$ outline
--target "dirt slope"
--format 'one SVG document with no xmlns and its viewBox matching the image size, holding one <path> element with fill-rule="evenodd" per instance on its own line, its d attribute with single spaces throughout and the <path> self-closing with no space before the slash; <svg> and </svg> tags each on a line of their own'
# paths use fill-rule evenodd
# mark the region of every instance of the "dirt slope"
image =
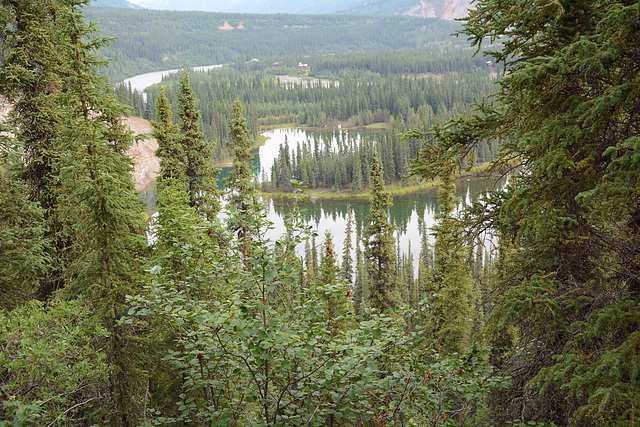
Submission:
<svg viewBox="0 0 640 427">
<path fill-rule="evenodd" d="M 159 160 L 155 155 L 158 145 L 156 139 L 149 136 L 145 140 L 141 140 L 128 151 L 128 155 L 133 159 L 135 165 L 134 172 L 135 183 L 138 190 L 142 189 L 152 182 L 156 180 L 156 175 L 160 169 Z M 128 127 L 136 134 L 145 134 L 150 135 L 152 130 L 151 124 L 147 121 L 143 119 L 135 117 L 128 117 L 125 120 Z"/>
</svg>

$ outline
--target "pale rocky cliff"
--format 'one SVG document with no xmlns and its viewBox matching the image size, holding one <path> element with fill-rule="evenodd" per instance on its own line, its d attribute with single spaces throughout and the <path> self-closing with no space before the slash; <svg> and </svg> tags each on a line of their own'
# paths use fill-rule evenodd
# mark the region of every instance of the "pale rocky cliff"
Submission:
<svg viewBox="0 0 640 427">
<path fill-rule="evenodd" d="M 133 173 L 136 184 L 136 189 L 141 190 L 156 180 L 156 176 L 160 169 L 159 159 L 155 156 L 155 152 L 158 148 L 158 144 L 155 138 L 147 137 L 147 139 L 140 141 L 132 146 L 127 154 L 134 160 L 134 169 Z M 136 134 L 143 134 L 150 135 L 153 129 L 149 122 L 143 119 L 135 117 L 128 117 L 125 120 L 128 127 Z"/>
<path fill-rule="evenodd" d="M 439 18 L 449 20 L 453 20 L 457 18 L 467 17 L 468 11 L 471 7 L 472 0 L 420 0 L 419 4 L 402 13 L 404 15 L 414 16 L 426 18 Z"/>
</svg>

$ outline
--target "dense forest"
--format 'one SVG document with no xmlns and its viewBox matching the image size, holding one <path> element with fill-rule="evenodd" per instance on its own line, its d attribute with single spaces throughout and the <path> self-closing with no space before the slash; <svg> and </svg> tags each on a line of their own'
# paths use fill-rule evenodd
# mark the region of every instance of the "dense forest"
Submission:
<svg viewBox="0 0 640 427">
<path fill-rule="evenodd" d="M 442 20 L 392 16 L 386 17 L 343 15 L 301 15 L 279 14 L 267 15 L 194 12 L 176 12 L 98 8 L 87 8 L 86 16 L 96 23 L 105 36 L 117 38 L 111 45 L 100 50 L 99 57 L 115 59 L 112 65 L 103 72 L 115 83 L 133 75 L 151 71 L 192 66 L 244 62 L 256 57 L 317 54 L 392 49 L 407 47 L 419 47 L 431 42 L 452 41 L 451 34 L 459 28 L 459 24 Z"/>
<path fill-rule="evenodd" d="M 148 225 L 126 152 L 135 139 L 121 121 L 128 108 L 117 99 L 98 54 L 108 44 L 84 18 L 82 0 L 16 0 L 0 4 L 0 93 L 12 109 L 0 124 L 0 426 L 537 426 L 626 426 L 639 424 L 640 303 L 640 90 L 639 1 L 557 1 L 531 8 L 514 1 L 479 0 L 461 31 L 476 49 L 491 41 L 489 56 L 507 70 L 494 93 L 437 122 L 407 122 L 389 110 L 389 138 L 399 133 L 417 157 L 404 166 L 405 173 L 426 179 L 439 178 L 439 211 L 431 231 L 422 225 L 416 234 L 434 234 L 432 245 L 423 237 L 418 272 L 398 250 L 388 212 L 393 202 L 384 184 L 392 156 L 382 143 L 336 149 L 367 153 L 367 177 L 371 204 L 366 218 L 348 219 L 343 255 L 336 254 L 332 235 L 319 236 L 304 222 L 304 194 L 294 190 L 283 236 L 269 240 L 264 204 L 252 181 L 251 152 L 259 98 L 246 98 L 249 89 L 217 95 L 227 107 L 229 155 L 234 159 L 224 195 L 217 189 L 213 141 L 205 136 L 207 87 L 216 88 L 212 80 L 183 71 L 172 86 L 158 89 L 153 100 L 153 135 L 159 143 L 158 216 Z M 491 141 L 501 141 L 499 151 L 491 152 L 493 169 L 505 173 L 517 170 L 507 185 L 456 215 L 455 178 Z M 356 120 L 338 105 L 333 91 L 356 99 L 373 87 L 393 99 L 371 76 L 343 75 L 323 99 L 330 118 Z M 440 93 L 435 80 L 379 74 L 386 85 L 403 85 L 422 102 L 431 89 L 455 103 L 467 95 Z M 291 103 L 298 88 L 281 89 L 265 70 L 255 70 L 255 92 L 272 83 L 283 104 Z M 487 230 L 499 236 L 498 249 L 488 255 L 477 242 Z M 295 174 L 311 156 L 283 153 L 284 164 Z M 225 81 L 252 81 L 245 74 Z M 297 95 L 317 94 L 308 88 Z"/>
</svg>

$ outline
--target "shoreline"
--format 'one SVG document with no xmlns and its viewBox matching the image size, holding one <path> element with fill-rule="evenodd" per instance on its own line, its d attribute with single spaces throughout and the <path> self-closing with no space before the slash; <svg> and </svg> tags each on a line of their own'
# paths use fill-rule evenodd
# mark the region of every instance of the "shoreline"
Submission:
<svg viewBox="0 0 640 427">
<path fill-rule="evenodd" d="M 310 199 L 339 200 L 364 200 L 369 199 L 370 195 L 369 191 L 356 193 L 350 193 L 348 189 L 339 192 L 329 189 L 302 189 L 301 192 L 308 195 Z M 385 185 L 385 190 L 389 193 L 391 197 L 407 195 L 430 189 L 439 186 L 441 180 L 435 179 L 415 185 L 404 187 L 400 187 L 397 182 L 389 186 Z M 462 173 L 454 182 L 458 183 L 461 181 L 479 177 L 484 173 L 491 169 L 491 163 L 484 163 L 474 167 L 468 171 Z M 279 199 L 290 198 L 293 193 L 285 193 L 280 191 L 274 192 L 269 192 L 257 191 L 262 196 L 268 198 L 277 198 Z M 493 175 L 486 175 L 487 178 Z"/>
</svg>

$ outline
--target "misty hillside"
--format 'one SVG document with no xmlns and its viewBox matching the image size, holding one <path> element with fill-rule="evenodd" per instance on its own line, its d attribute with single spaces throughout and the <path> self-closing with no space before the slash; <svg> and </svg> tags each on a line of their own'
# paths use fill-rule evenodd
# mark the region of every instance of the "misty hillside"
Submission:
<svg viewBox="0 0 640 427">
<path fill-rule="evenodd" d="M 233 1 L 223 0 L 137 0 L 136 3 L 148 9 L 163 10 L 222 12 L 253 13 L 282 13 L 305 14 L 331 14 L 341 10 L 358 6 L 364 1 L 360 0 L 326 0 L 321 2 L 313 0 L 237 0 Z"/>
<path fill-rule="evenodd" d="M 129 2 L 125 0 L 95 0 L 89 4 L 91 5 L 89 6 L 100 7 L 123 8 L 139 9 L 142 7 Z"/>
</svg>

